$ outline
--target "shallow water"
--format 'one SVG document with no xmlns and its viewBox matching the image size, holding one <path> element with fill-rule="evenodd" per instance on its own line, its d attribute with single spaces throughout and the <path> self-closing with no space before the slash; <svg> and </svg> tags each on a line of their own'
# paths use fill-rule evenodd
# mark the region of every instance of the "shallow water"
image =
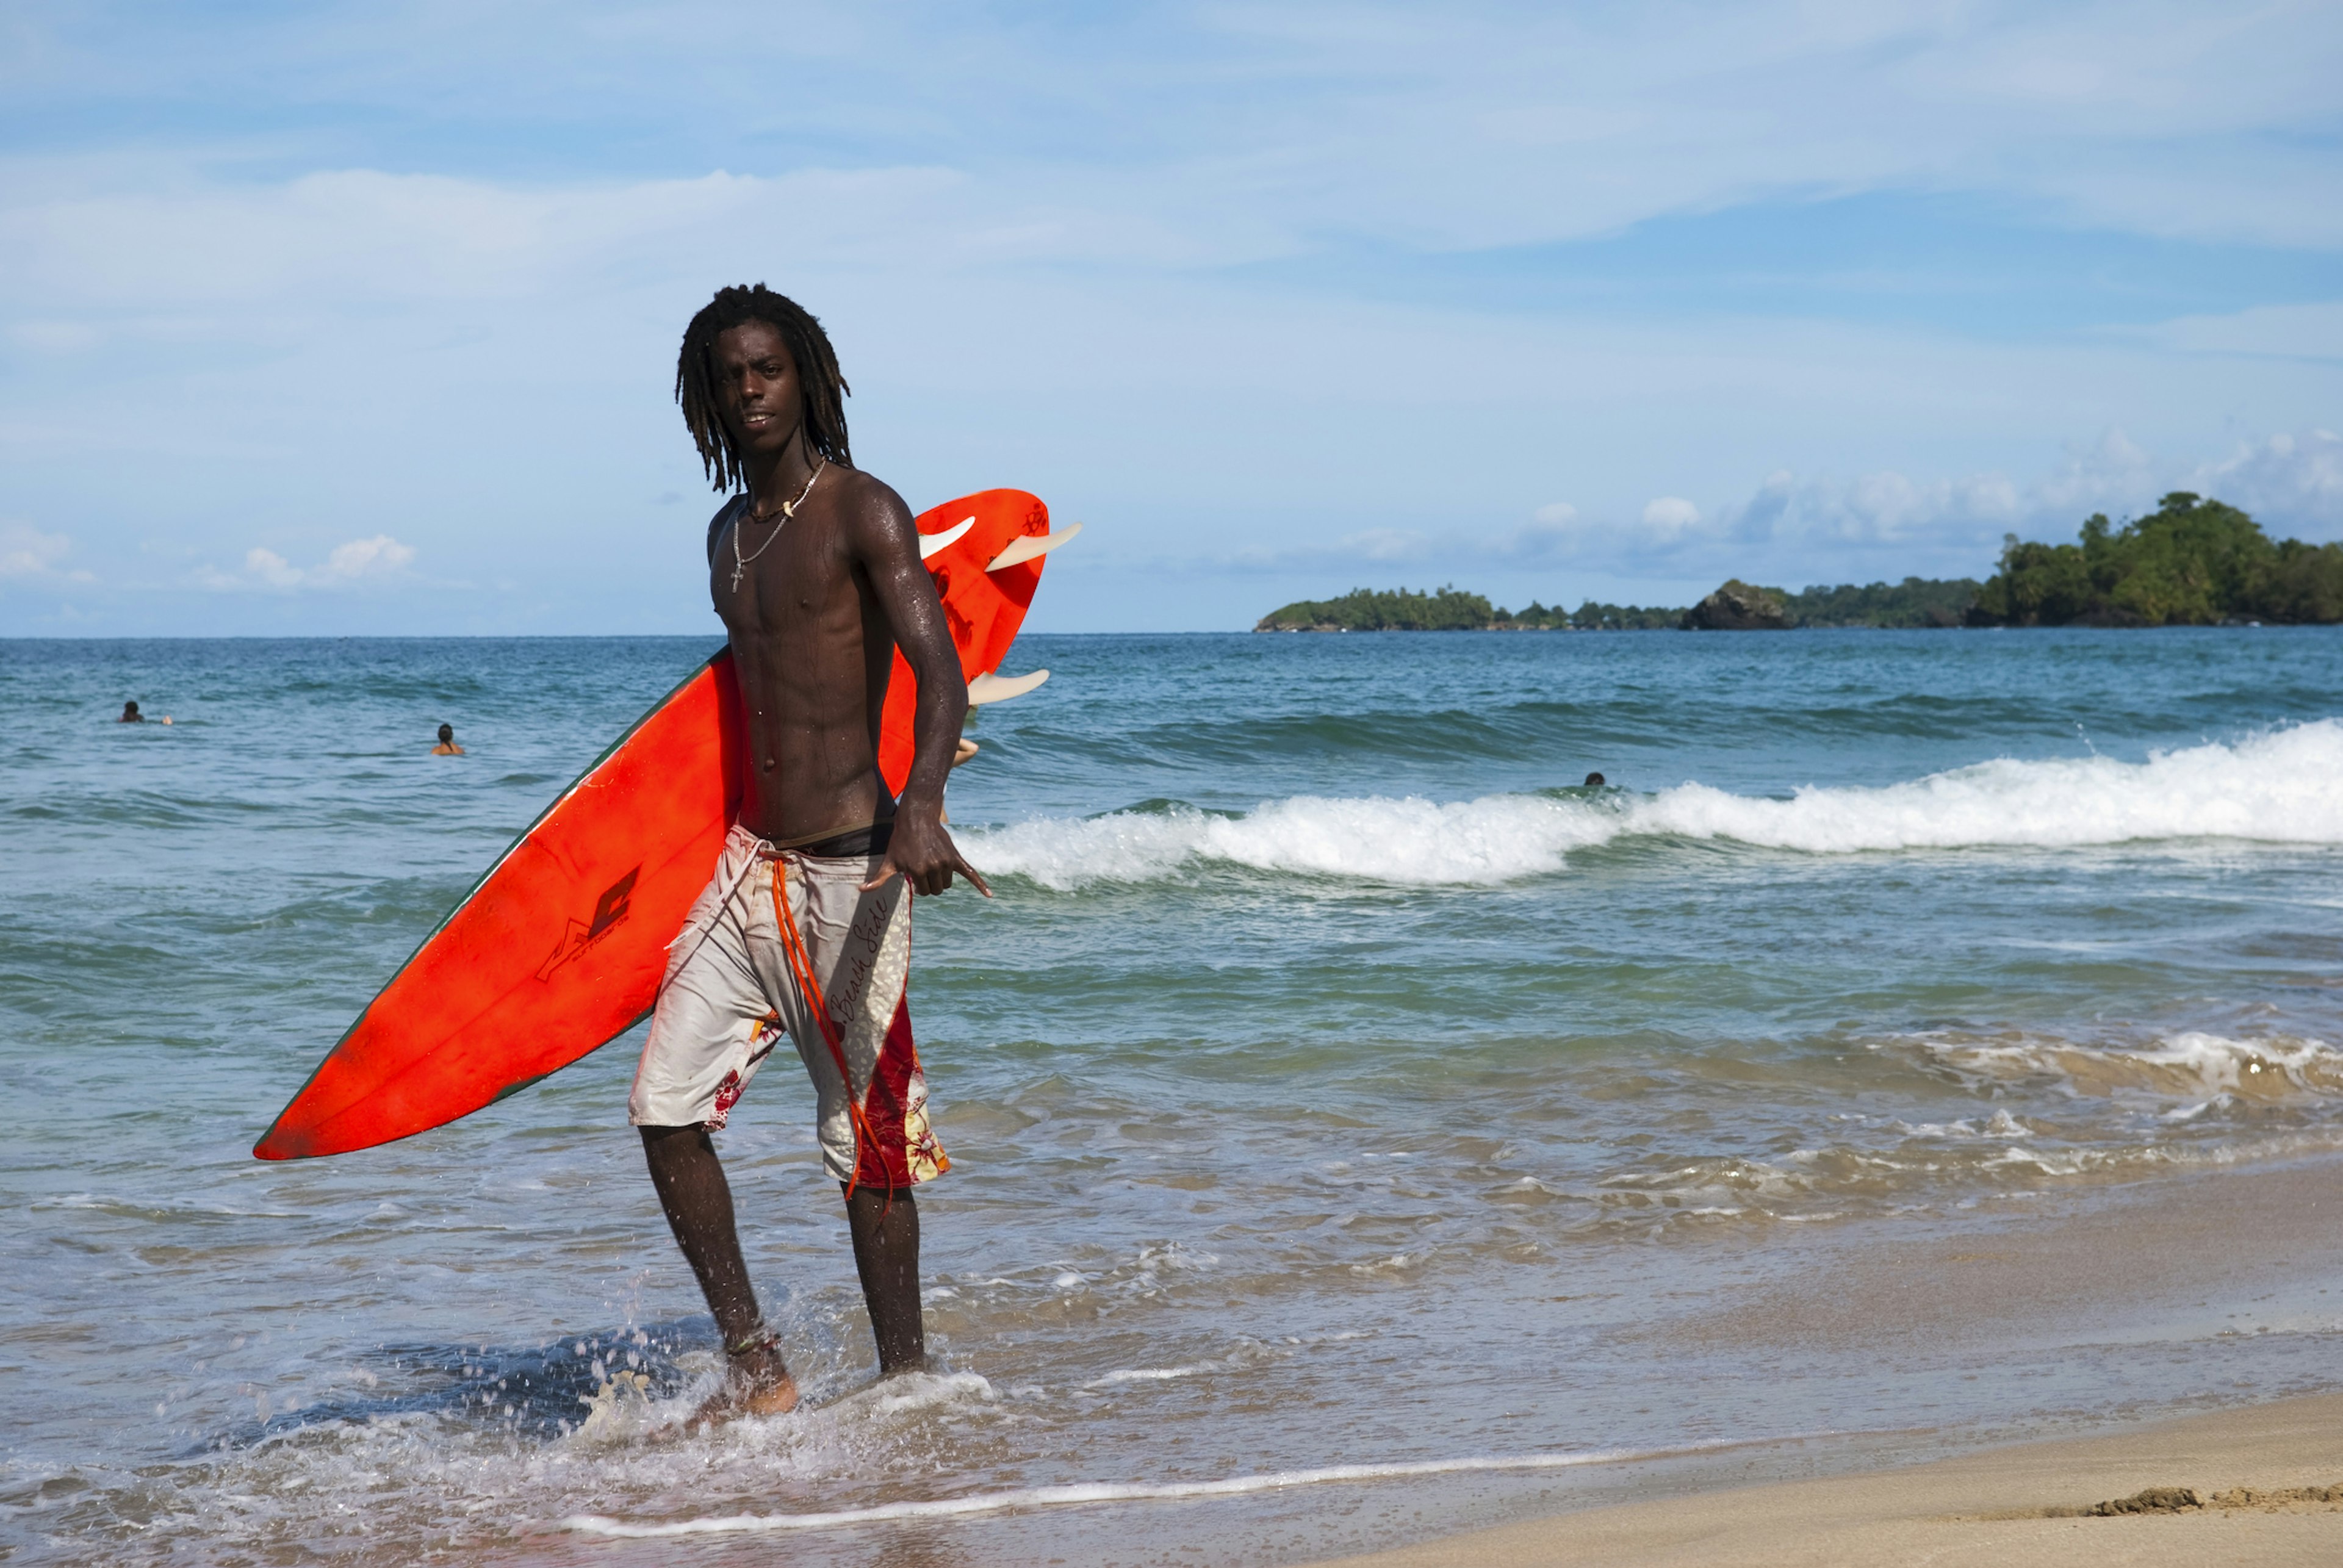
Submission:
<svg viewBox="0 0 2343 1568">
<path fill-rule="evenodd" d="M 2343 1302 L 2308 1266 L 2243 1295 L 2034 1318 L 1912 1345 L 1862 1313 L 1807 1335 L 1764 1327 L 1753 1305 L 1940 1241 L 2198 1203 L 2208 1181 L 2326 1168 L 2343 1147 L 2343 634 L 2242 628 L 2157 633 L 1033 638 L 1011 661 L 1056 671 L 1041 691 L 983 713 L 950 807 L 1001 897 L 922 903 L 913 1007 L 954 1172 L 922 1195 L 936 1376 L 878 1388 L 835 1192 L 821 1181 L 801 1081 L 768 1072 L 721 1137 L 758 1281 L 820 1410 L 675 1442 L 648 1434 L 705 1379 L 712 1334 L 654 1205 L 622 1108 L 635 1038 L 464 1122 L 383 1150 L 293 1166 L 253 1162 L 247 1147 L 358 1009 L 517 829 L 713 645 L 690 639 L 0 643 L 0 709 L 18 749 L 0 785 L 0 1072 L 13 1103 L 1 1331 L 0 1543 L 23 1560 L 719 1562 L 786 1549 L 803 1562 L 1292 1562 L 1580 1497 L 1622 1475 L 1788 1470 L 2037 1424 L 2343 1384 Z M 172 726 L 108 722 L 126 696 Z M 425 755 L 444 719 L 469 754 Z"/>
</svg>

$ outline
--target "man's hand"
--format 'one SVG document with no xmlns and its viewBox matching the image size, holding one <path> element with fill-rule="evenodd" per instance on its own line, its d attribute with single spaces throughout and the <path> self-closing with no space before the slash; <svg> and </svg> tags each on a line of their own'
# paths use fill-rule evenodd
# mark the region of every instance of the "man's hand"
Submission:
<svg viewBox="0 0 2343 1568">
<path fill-rule="evenodd" d="M 885 859 L 876 876 L 862 885 L 862 891 L 874 890 L 900 873 L 916 895 L 934 896 L 950 888 L 956 872 L 989 899 L 992 895 L 981 876 L 964 860 L 940 820 L 940 809 L 904 804 L 899 806 Z"/>
<path fill-rule="evenodd" d="M 850 548 L 867 577 L 900 654 L 917 685 L 913 716 L 914 755 L 909 774 L 900 790 L 890 843 L 877 877 L 864 886 L 873 890 L 900 871 L 915 894 L 932 896 L 946 891 L 957 873 L 990 898 L 990 888 L 959 853 L 943 824 L 942 802 L 949 774 L 957 760 L 975 750 L 960 734 L 969 709 L 964 674 L 935 583 L 920 558 L 920 536 L 909 509 L 894 493 L 878 486 L 878 500 L 850 518 Z"/>
</svg>

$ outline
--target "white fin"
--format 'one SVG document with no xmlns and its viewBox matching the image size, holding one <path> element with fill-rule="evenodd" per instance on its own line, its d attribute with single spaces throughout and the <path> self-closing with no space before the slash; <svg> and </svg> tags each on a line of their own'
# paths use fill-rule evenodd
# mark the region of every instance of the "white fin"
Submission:
<svg viewBox="0 0 2343 1568">
<path fill-rule="evenodd" d="M 947 548 L 969 532 L 977 519 L 971 516 L 953 527 L 940 533 L 920 536 L 920 557 L 923 561 L 931 558 Z"/>
<path fill-rule="evenodd" d="M 1048 680 L 1051 672 L 1045 668 L 1015 678 L 1004 678 L 995 674 L 983 674 L 968 682 L 969 699 L 971 707 L 1004 701 L 1031 691 Z"/>
<path fill-rule="evenodd" d="M 989 571 L 995 571 L 1043 556 L 1076 537 L 1084 526 L 1077 521 L 1064 529 L 1040 536 L 1024 536 L 1011 542 L 985 568 Z"/>
</svg>

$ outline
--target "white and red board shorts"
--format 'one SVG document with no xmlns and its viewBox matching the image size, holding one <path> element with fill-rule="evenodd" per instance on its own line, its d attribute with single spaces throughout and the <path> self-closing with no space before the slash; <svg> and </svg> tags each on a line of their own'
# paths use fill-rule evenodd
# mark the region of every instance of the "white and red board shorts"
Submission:
<svg viewBox="0 0 2343 1568">
<path fill-rule="evenodd" d="M 728 838 L 716 871 L 674 941 L 628 1102 L 629 1121 L 638 1126 L 720 1128 L 785 1031 L 794 1042 L 816 1089 L 818 1132 L 828 1173 L 841 1182 L 893 1190 L 918 1184 L 950 1168 L 930 1124 L 927 1092 L 907 1010 L 912 897 L 900 876 L 867 893 L 860 888 L 882 864 L 881 856 L 829 858 L 780 849 L 737 825 Z"/>
</svg>

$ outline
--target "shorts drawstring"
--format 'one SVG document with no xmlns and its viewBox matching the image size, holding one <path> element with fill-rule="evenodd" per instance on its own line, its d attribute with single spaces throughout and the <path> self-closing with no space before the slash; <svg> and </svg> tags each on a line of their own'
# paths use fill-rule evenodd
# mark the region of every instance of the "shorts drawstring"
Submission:
<svg viewBox="0 0 2343 1568">
<path fill-rule="evenodd" d="M 856 1141 L 855 1171 L 847 1183 L 846 1196 L 850 1199 L 858 1188 L 866 1146 L 875 1152 L 880 1142 L 870 1126 L 840 1036 L 789 910 L 786 890 L 788 859 L 773 855 L 772 893 L 776 917 L 787 955 L 802 996 L 807 1000 L 841 1077 Z M 888 1180 L 889 1207 L 894 1188 L 891 1168 L 881 1155 L 880 1161 Z"/>
</svg>

